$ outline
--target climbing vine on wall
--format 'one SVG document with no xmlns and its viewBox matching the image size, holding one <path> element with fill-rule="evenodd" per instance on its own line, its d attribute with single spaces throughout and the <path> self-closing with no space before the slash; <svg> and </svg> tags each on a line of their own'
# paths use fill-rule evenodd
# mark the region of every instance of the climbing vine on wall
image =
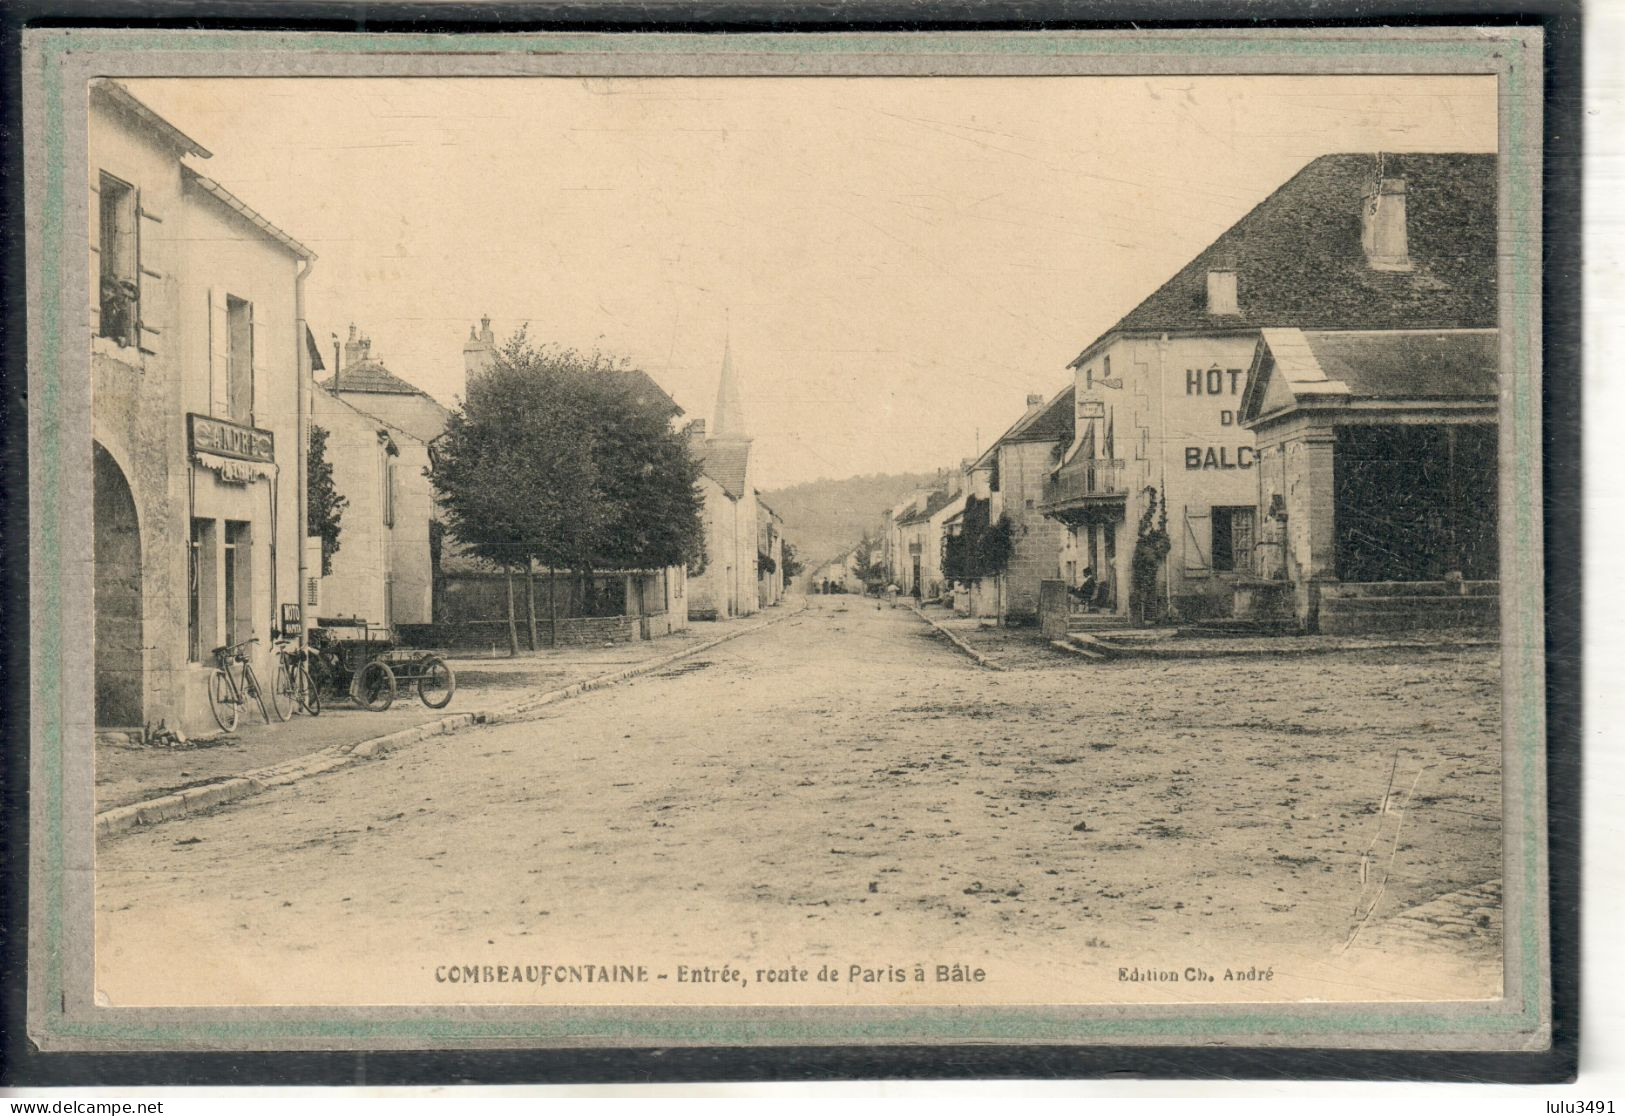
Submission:
<svg viewBox="0 0 1625 1116">
<path fill-rule="evenodd" d="M 1154 487 L 1145 489 L 1146 501 L 1139 525 L 1131 566 L 1130 607 L 1137 622 L 1160 615 L 1162 602 L 1159 586 L 1159 573 L 1172 546 L 1167 531 L 1167 516 L 1165 504 Z"/>
</svg>

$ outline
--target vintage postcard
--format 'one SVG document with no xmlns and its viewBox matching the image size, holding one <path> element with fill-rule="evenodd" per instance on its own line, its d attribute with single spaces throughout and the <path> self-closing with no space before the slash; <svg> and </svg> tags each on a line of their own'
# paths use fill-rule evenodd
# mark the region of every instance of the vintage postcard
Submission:
<svg viewBox="0 0 1625 1116">
<path fill-rule="evenodd" d="M 33 638 L 31 1036 L 44 1049 L 219 1049 L 1001 1042 L 1536 1051 L 1549 1044 L 1540 452 L 1542 39 L 1538 28 L 785 35 L 420 35 L 52 29 L 26 38 Z"/>
</svg>

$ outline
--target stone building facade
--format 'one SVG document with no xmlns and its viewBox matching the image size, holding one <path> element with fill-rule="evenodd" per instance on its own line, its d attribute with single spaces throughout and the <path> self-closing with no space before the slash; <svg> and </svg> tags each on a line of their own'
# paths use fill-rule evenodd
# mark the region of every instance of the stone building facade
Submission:
<svg viewBox="0 0 1625 1116">
<path fill-rule="evenodd" d="M 1072 440 L 1073 388 L 1069 385 L 1052 398 L 1029 394 L 1025 413 L 1005 433 L 967 467 L 970 494 L 989 501 L 989 518 L 994 524 L 1007 516 L 1011 530 L 1011 556 L 1005 571 L 999 576 L 979 579 L 956 592 L 956 608 L 967 614 L 1025 624 L 1037 618 L 1040 581 L 1059 576 L 1059 555 L 1067 543 L 1066 527 L 1041 512 L 1045 483 Z"/>
<path fill-rule="evenodd" d="M 432 623 L 434 574 L 431 534 L 438 515 L 429 473 L 431 444 L 444 430 L 450 412 L 424 392 L 393 374 L 371 351 L 370 341 L 352 328 L 339 356 L 336 374 L 318 384 L 312 399 L 312 422 L 328 432 L 326 447 L 337 491 L 349 502 L 342 512 L 339 550 L 330 557 L 330 571 L 321 581 L 320 614 L 332 617 L 358 617 L 387 626 Z"/>
<path fill-rule="evenodd" d="M 131 728 L 160 722 L 193 734 L 213 727 L 206 694 L 214 647 L 257 639 L 252 655 L 261 679 L 272 678 L 271 638 L 280 630 L 281 606 L 298 602 L 301 534 L 303 367 L 308 358 L 301 286 L 315 255 L 189 163 L 210 154 L 116 82 L 102 79 L 90 91 L 88 128 L 90 303 L 96 612 L 95 693 L 97 726 Z"/>
<path fill-rule="evenodd" d="M 1130 562 L 1144 511 L 1155 497 L 1171 543 L 1158 594 L 1180 620 L 1230 615 L 1238 589 L 1280 567 L 1281 557 L 1260 505 L 1256 431 L 1241 422 L 1242 403 L 1262 330 L 1426 331 L 1495 328 L 1495 156 L 1450 154 L 1338 154 L 1315 158 L 1076 358 L 1074 442 L 1048 484 L 1042 509 L 1069 529 L 1060 572 L 1075 586 L 1090 568 L 1108 585 L 1111 610 L 1126 615 L 1130 604 Z"/>
<path fill-rule="evenodd" d="M 785 582 L 783 568 L 784 526 L 782 517 L 764 501 L 757 497 L 758 529 L 757 541 L 758 561 L 758 605 L 763 608 L 778 604 L 784 596 Z"/>
</svg>

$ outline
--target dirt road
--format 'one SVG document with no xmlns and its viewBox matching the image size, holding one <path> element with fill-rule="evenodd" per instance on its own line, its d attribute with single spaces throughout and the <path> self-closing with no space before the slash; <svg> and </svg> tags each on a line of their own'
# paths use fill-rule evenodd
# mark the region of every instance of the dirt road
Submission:
<svg viewBox="0 0 1625 1116">
<path fill-rule="evenodd" d="M 551 708 L 545 719 L 432 740 L 373 763 L 284 788 L 223 811 L 111 840 L 98 854 L 98 984 L 113 1004 L 308 1003 L 765 1003 L 1056 1002 L 1489 997 L 1499 992 L 1498 940 L 1379 947 L 1381 925 L 1396 913 L 1499 876 L 1499 665 L 1491 652 L 1104 664 L 1060 658 L 1005 672 L 982 671 L 908 613 L 852 598 L 814 598 L 809 611 L 644 679 Z M 1370 902 L 1378 907 L 1350 950 L 1342 949 Z"/>
</svg>

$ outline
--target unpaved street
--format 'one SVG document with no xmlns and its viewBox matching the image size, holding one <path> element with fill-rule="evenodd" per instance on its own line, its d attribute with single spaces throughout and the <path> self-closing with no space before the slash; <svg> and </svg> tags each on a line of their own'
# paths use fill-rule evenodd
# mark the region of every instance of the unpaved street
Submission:
<svg viewBox="0 0 1625 1116">
<path fill-rule="evenodd" d="M 909 613 L 849 597 L 818 597 L 806 611 L 645 678 L 549 708 L 544 719 L 439 738 L 218 811 L 108 840 L 98 854 L 98 986 L 113 1003 L 791 1003 L 1179 1001 L 1197 999 L 1488 997 L 1500 990 L 1496 934 L 1438 949 L 1425 934 L 1384 938 L 1395 915 L 1500 877 L 1498 660 L 1492 651 L 1091 664 L 1057 655 L 1005 673 L 980 669 Z M 613 983 L 467 982 L 485 966 L 645 965 L 645 979 Z M 1215 975 L 1171 981 L 1123 979 L 1140 970 Z M 1375 897 L 1378 909 L 1346 951 L 1358 908 Z M 679 980 L 706 971 L 737 970 L 740 980 Z M 813 975 L 827 964 L 843 979 L 819 983 Z"/>
</svg>

